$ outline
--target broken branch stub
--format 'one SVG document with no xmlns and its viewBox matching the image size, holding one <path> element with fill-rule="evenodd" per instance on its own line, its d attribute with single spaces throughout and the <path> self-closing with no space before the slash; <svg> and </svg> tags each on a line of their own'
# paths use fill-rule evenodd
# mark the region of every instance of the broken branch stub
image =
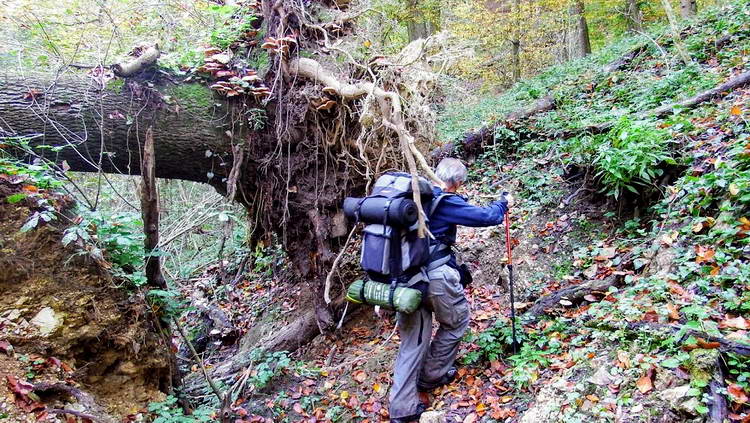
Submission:
<svg viewBox="0 0 750 423">
<path fill-rule="evenodd" d="M 131 61 L 112 65 L 111 68 L 115 75 L 121 77 L 129 77 L 134 75 L 145 69 L 147 67 L 155 63 L 160 55 L 158 45 L 153 46 L 148 48 L 138 57 Z"/>
</svg>

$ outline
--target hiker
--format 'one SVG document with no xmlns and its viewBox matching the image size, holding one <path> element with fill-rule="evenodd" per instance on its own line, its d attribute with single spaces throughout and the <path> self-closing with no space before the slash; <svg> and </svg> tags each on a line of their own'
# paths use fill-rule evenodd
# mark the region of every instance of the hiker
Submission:
<svg viewBox="0 0 750 423">
<path fill-rule="evenodd" d="M 464 198 L 454 193 L 466 182 L 467 169 L 458 159 L 446 158 L 439 163 L 435 172 L 445 185 L 444 189 L 434 188 L 435 199 L 440 199 L 430 216 L 429 229 L 435 239 L 431 241 L 430 263 L 427 268 L 429 286 L 426 300 L 418 310 L 410 314 L 399 313 L 398 324 L 401 343 L 395 365 L 393 384 L 390 394 L 390 422 L 395 423 L 404 423 L 417 420 L 427 407 L 419 401 L 418 392 L 427 392 L 451 382 L 457 373 L 454 363 L 460 341 L 469 325 L 469 306 L 465 297 L 458 264 L 451 249 L 456 240 L 457 225 L 481 227 L 500 225 L 512 199 L 510 195 L 485 207 L 473 206 Z M 432 340 L 432 313 L 439 323 L 439 329 Z"/>
</svg>

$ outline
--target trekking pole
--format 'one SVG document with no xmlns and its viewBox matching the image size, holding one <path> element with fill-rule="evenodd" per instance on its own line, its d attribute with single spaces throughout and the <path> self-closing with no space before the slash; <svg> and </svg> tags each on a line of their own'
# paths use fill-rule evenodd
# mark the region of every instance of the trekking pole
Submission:
<svg viewBox="0 0 750 423">
<path fill-rule="evenodd" d="M 516 336 L 515 319 L 514 294 L 513 277 L 512 251 L 509 220 L 510 220 L 509 212 L 506 212 L 505 219 L 505 225 L 506 245 L 508 260 L 507 264 L 509 273 L 509 281 L 511 321 L 512 333 L 512 347 L 514 354 L 518 354 L 518 344 Z"/>
</svg>

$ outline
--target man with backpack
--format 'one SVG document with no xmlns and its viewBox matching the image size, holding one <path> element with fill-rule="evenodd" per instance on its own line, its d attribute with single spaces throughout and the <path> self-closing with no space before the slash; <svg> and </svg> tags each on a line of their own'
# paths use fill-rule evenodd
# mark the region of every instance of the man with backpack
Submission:
<svg viewBox="0 0 750 423">
<path fill-rule="evenodd" d="M 457 373 L 454 363 L 460 341 L 469 325 L 469 306 L 464 295 L 464 287 L 471 279 L 465 267 L 457 264 L 452 248 L 456 241 L 457 226 L 485 227 L 501 224 L 510 204 L 514 201 L 509 194 L 485 207 L 473 206 L 455 192 L 466 182 L 467 169 L 458 159 L 447 158 L 440 162 L 435 172 L 445 185 L 444 189 L 434 188 L 434 197 L 429 208 L 429 229 L 434 238 L 430 243 L 430 260 L 426 268 L 429 284 L 422 307 L 409 314 L 399 313 L 398 324 L 401 343 L 395 365 L 393 384 L 390 394 L 390 418 L 392 423 L 405 423 L 417 420 L 427 407 L 419 401 L 418 392 L 427 392 L 451 382 Z M 440 324 L 437 332 L 432 339 L 432 313 Z"/>
</svg>

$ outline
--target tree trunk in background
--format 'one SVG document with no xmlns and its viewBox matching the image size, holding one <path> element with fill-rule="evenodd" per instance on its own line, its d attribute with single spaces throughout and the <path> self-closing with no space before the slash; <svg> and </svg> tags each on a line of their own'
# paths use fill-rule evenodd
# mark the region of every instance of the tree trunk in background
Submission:
<svg viewBox="0 0 750 423">
<path fill-rule="evenodd" d="M 156 177 L 204 182 L 226 189 L 226 185 L 220 181 L 231 170 L 224 163 L 232 164 L 231 147 L 221 119 L 227 110 L 214 109 L 216 101 L 208 88 L 194 84 L 185 84 L 194 97 L 181 99 L 172 93 L 172 104 L 166 104 L 154 89 L 132 82 L 120 83 L 118 88 L 104 88 L 85 75 L 54 80 L 48 78 L 7 76 L 0 74 L 0 137 L 16 137 L 30 139 L 30 145 L 36 154 L 72 171 L 115 173 L 135 175 L 141 174 L 140 152 L 144 143 L 146 127 L 153 125 L 156 171 Z M 19 153 L 19 158 L 31 161 L 35 155 Z M 200 93 L 206 98 L 195 98 Z M 62 147 L 56 152 L 51 147 Z M 201 109 L 200 104 L 204 104 L 207 109 Z"/>
<path fill-rule="evenodd" d="M 664 9 L 667 15 L 670 26 L 672 38 L 679 55 L 682 60 L 686 66 L 692 64 L 692 61 L 689 55 L 685 49 L 681 39 L 677 25 L 676 18 L 670 0 L 661 0 Z"/>
<path fill-rule="evenodd" d="M 559 51 L 560 58 L 558 63 L 563 63 L 567 62 L 571 59 L 570 55 L 569 42 L 569 31 L 564 22 L 563 27 L 561 38 L 559 44 L 561 47 Z"/>
<path fill-rule="evenodd" d="M 419 6 L 419 0 L 407 0 L 407 9 L 409 13 L 409 19 L 406 23 L 409 42 L 428 37 L 439 30 L 437 22 L 434 22 L 434 17 L 426 16 Z"/>
<path fill-rule="evenodd" d="M 640 32 L 643 30 L 642 23 L 642 13 L 640 9 L 638 4 L 638 0 L 627 0 L 626 7 L 626 17 L 627 21 L 628 31 L 633 32 Z"/>
<path fill-rule="evenodd" d="M 585 15 L 585 8 L 583 0 L 576 0 L 571 9 L 571 13 L 574 19 L 575 32 L 575 36 L 574 40 L 575 44 L 575 53 L 570 56 L 581 58 L 591 53 L 591 46 L 588 27 Z"/>
<path fill-rule="evenodd" d="M 514 83 L 521 79 L 520 49 L 520 0 L 514 0 L 513 5 L 513 38 L 511 42 L 512 77 Z"/>
<path fill-rule="evenodd" d="M 681 16 L 686 19 L 695 16 L 697 12 L 697 4 L 696 0 L 680 0 L 680 4 Z"/>
</svg>

